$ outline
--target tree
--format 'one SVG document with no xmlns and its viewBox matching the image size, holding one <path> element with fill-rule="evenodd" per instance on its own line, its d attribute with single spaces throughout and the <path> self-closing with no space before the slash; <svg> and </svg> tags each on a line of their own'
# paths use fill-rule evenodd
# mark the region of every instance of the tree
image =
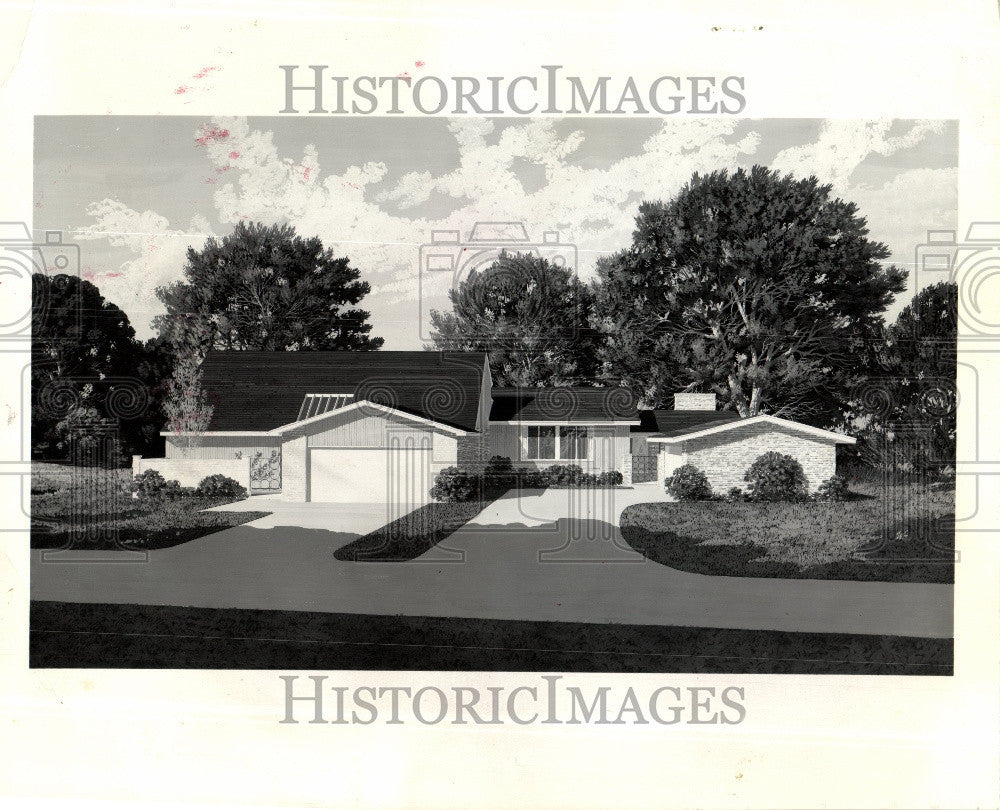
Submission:
<svg viewBox="0 0 1000 810">
<path fill-rule="evenodd" d="M 848 418 L 861 434 L 863 442 L 859 453 L 874 453 L 905 432 L 910 438 L 910 445 L 893 450 L 892 455 L 919 469 L 937 469 L 954 465 L 956 445 L 958 286 L 951 282 L 941 282 L 921 289 L 885 331 L 885 342 L 878 354 L 877 367 L 856 392 Z M 867 460 L 880 464 L 885 460 L 875 458 Z"/>
<path fill-rule="evenodd" d="M 721 171 L 695 176 L 668 202 L 645 202 L 640 206 L 631 247 L 599 261 L 594 324 L 604 334 L 600 355 L 607 380 L 629 387 L 647 406 L 664 406 L 676 389 L 715 392 L 725 406 L 747 416 L 768 412 L 826 425 L 834 420 L 857 371 L 857 352 L 882 329 L 881 313 L 905 286 L 906 271 L 882 263 L 890 255 L 887 246 L 869 239 L 866 222 L 853 203 L 831 198 L 831 187 L 811 177 L 801 181 L 757 165 L 750 170 Z"/>
<path fill-rule="evenodd" d="M 161 339 L 169 348 L 173 361 L 172 373 L 166 384 L 163 405 L 163 410 L 166 420 L 165 429 L 182 436 L 184 445 L 190 448 L 194 436 L 208 429 L 214 410 L 208 403 L 202 385 L 202 374 L 201 367 L 212 333 L 211 322 L 194 316 L 171 321 Z"/>
<path fill-rule="evenodd" d="M 158 445 L 159 417 L 157 406 L 158 387 L 164 374 L 164 359 L 154 346 L 139 342 L 126 314 L 114 304 L 106 300 L 94 284 L 73 276 L 36 273 L 32 278 L 32 446 L 35 456 L 62 457 L 73 433 L 83 434 L 87 425 L 114 428 L 125 452 L 147 452 Z"/>
<path fill-rule="evenodd" d="M 223 239 L 209 238 L 201 250 L 188 249 L 184 280 L 156 290 L 167 312 L 154 321 L 162 337 L 194 315 L 199 324 L 209 324 L 208 344 L 213 348 L 235 350 L 367 350 L 380 348 L 384 340 L 370 336 L 369 312 L 351 307 L 371 291 L 369 283 L 359 280 L 360 272 L 349 265 L 349 258 L 336 258 L 318 237 L 302 238 L 288 225 L 240 224 Z"/>
<path fill-rule="evenodd" d="M 594 368 L 593 334 L 587 322 L 591 303 L 591 290 L 579 281 L 571 269 L 558 266 L 535 254 L 502 252 L 489 267 L 472 271 L 449 295 L 453 310 L 450 314 L 432 310 L 431 317 L 433 348 L 440 350 L 485 351 L 490 352 L 491 372 L 496 385 L 534 387 L 552 385 L 567 385 L 591 380 Z"/>
</svg>

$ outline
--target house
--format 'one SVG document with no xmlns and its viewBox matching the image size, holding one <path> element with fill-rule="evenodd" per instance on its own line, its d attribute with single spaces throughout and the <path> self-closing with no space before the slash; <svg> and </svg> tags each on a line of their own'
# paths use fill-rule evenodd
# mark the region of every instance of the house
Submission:
<svg viewBox="0 0 1000 810">
<path fill-rule="evenodd" d="M 620 470 L 627 485 L 661 481 L 681 464 L 690 462 L 705 471 L 716 492 L 743 485 L 744 470 L 763 452 L 774 449 L 799 459 L 812 490 L 836 472 L 835 445 L 855 442 L 851 437 L 768 415 L 742 419 L 736 413 L 717 411 L 714 394 L 677 393 L 672 410 L 639 410 L 629 392 L 615 388 L 578 388 L 512 389 L 493 386 L 485 352 L 378 351 L 374 352 L 211 352 L 204 362 L 202 384 L 213 414 L 207 431 L 191 434 L 164 432 L 166 451 L 164 459 L 133 459 L 134 472 L 153 468 L 185 485 L 195 485 L 206 475 L 223 472 L 256 493 L 277 493 L 288 501 L 389 503 L 407 509 L 427 502 L 435 474 L 449 465 L 479 472 L 493 455 L 509 457 L 516 466 L 543 468 L 553 464 L 577 464 L 589 471 Z"/>
</svg>

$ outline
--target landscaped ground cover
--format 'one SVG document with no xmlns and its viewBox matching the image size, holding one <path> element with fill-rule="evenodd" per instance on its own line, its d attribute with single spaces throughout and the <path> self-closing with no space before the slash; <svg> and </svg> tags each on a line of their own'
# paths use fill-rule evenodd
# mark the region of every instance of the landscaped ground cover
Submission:
<svg viewBox="0 0 1000 810">
<path fill-rule="evenodd" d="M 267 515 L 267 511 L 205 512 L 200 510 L 232 502 L 233 498 L 187 495 L 173 499 L 165 497 L 133 498 L 128 490 L 132 471 L 124 469 L 76 468 L 65 465 L 34 462 L 32 468 L 31 497 L 31 544 L 33 548 L 56 549 L 125 549 L 148 550 L 173 546 L 234 526 L 240 525 Z"/>
<path fill-rule="evenodd" d="M 954 579 L 954 484 L 892 484 L 864 483 L 853 485 L 850 499 L 842 502 L 768 503 L 721 502 L 650 503 L 631 506 L 622 514 L 620 525 L 625 542 L 651 560 L 687 572 L 731 576 L 953 583 Z"/>
</svg>

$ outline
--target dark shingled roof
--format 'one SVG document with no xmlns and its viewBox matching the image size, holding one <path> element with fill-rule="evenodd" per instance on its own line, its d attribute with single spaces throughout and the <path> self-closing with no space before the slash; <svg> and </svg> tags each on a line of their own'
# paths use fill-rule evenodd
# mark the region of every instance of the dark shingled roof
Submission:
<svg viewBox="0 0 1000 810">
<path fill-rule="evenodd" d="M 486 354 L 474 352 L 390 351 L 355 352 L 345 351 L 293 351 L 287 352 L 226 351 L 209 353 L 203 364 L 203 385 L 208 402 L 214 407 L 210 431 L 267 431 L 295 421 L 305 394 L 354 394 L 355 401 L 364 399 L 465 430 L 475 430 L 482 386 Z"/>
<path fill-rule="evenodd" d="M 577 421 L 591 423 L 618 421 L 633 421 L 638 419 L 635 400 L 628 390 L 617 388 L 571 387 L 553 387 L 549 388 L 494 388 L 490 421 L 502 422 L 513 421 Z"/>
<path fill-rule="evenodd" d="M 648 433 L 668 437 L 673 437 L 719 425 L 727 424 L 742 418 L 734 411 L 686 410 L 644 410 L 639 412 L 641 425 L 630 429 L 634 433 Z"/>
</svg>

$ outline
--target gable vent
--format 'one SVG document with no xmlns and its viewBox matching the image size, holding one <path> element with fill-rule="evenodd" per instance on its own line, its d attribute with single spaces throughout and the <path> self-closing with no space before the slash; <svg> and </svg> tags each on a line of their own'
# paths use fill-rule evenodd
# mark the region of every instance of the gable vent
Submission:
<svg viewBox="0 0 1000 810">
<path fill-rule="evenodd" d="M 327 413 L 343 407 L 355 399 L 353 394 L 306 394 L 300 407 L 296 421 L 300 421 Z"/>
</svg>

